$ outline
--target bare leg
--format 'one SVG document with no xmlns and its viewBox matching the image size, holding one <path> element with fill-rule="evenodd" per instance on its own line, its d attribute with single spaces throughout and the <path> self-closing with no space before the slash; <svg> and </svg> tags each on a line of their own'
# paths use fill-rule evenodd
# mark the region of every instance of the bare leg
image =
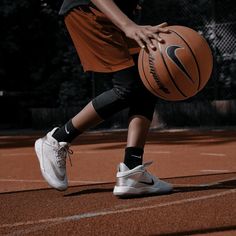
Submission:
<svg viewBox="0 0 236 236">
<path fill-rule="evenodd" d="M 144 147 L 151 122 L 151 121 L 146 118 L 143 116 L 134 116 L 130 118 L 128 130 L 127 145 L 127 147 L 135 147 L 144 148 Z"/>
<path fill-rule="evenodd" d="M 143 148 L 145 144 L 151 121 L 146 118 L 146 117 L 137 115 L 130 118 L 129 123 L 128 132 L 127 143 L 127 147 L 136 147 Z M 83 110 L 80 112 L 74 117 L 73 116 L 72 122 L 75 128 L 82 132 L 83 132 L 90 128 L 94 127 L 100 123 L 104 120 L 98 115 L 93 106 L 91 102 L 86 106 L 85 106 Z"/>
<path fill-rule="evenodd" d="M 90 128 L 91 128 L 99 124 L 99 123 L 103 122 L 103 120 L 97 113 L 94 108 L 92 104 L 92 102 L 91 102 L 85 106 L 82 111 L 80 111 L 74 118 L 73 116 L 72 122 L 73 126 L 81 132 L 83 132 Z"/>
</svg>

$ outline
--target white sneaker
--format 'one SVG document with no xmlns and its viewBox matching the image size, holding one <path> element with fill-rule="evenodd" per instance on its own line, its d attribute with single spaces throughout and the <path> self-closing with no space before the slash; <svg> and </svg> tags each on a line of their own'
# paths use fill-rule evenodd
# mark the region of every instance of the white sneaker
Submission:
<svg viewBox="0 0 236 236">
<path fill-rule="evenodd" d="M 58 190 L 66 190 L 68 186 L 68 182 L 66 172 L 66 158 L 70 156 L 73 152 L 69 149 L 69 147 L 68 143 L 64 142 L 59 142 L 51 136 L 58 128 L 55 128 L 44 137 L 39 139 L 35 142 L 35 149 L 40 165 L 41 172 L 44 178 L 48 183 L 49 185 Z"/>
<path fill-rule="evenodd" d="M 172 185 L 157 178 L 146 171 L 145 167 L 149 166 L 153 162 L 149 162 L 142 165 L 140 165 L 130 170 L 124 163 L 120 163 L 118 167 L 117 178 L 117 182 L 115 188 L 114 186 L 113 194 L 117 196 L 141 195 L 150 194 L 162 194 L 171 192 L 173 189 Z"/>
</svg>

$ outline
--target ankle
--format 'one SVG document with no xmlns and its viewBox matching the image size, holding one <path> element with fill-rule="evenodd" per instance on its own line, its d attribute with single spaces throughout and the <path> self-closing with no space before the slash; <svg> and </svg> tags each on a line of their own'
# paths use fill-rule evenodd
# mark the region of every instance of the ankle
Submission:
<svg viewBox="0 0 236 236">
<path fill-rule="evenodd" d="M 144 154 L 143 148 L 135 147 L 127 147 L 125 150 L 124 164 L 130 169 L 132 169 L 139 165 L 142 165 L 143 161 L 143 152 Z"/>
<path fill-rule="evenodd" d="M 65 125 L 55 131 L 52 136 L 54 138 L 59 142 L 64 142 L 71 143 L 76 137 L 82 133 L 77 129 L 74 126 L 71 119 Z"/>
</svg>

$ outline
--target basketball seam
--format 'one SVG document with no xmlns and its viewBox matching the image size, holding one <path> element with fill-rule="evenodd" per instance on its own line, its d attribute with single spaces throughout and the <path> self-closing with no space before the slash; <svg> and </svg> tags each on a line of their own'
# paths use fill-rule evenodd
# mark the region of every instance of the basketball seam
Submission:
<svg viewBox="0 0 236 236">
<path fill-rule="evenodd" d="M 199 81 L 197 90 L 199 90 L 201 82 L 201 78 L 199 65 L 195 56 L 192 49 L 184 38 L 175 31 L 173 30 L 169 30 L 174 33 L 184 41 L 189 49 L 192 55 L 197 66 L 198 75 Z"/>
<path fill-rule="evenodd" d="M 180 94 L 186 98 L 189 97 L 183 93 L 178 86 L 174 80 L 174 79 L 171 74 L 167 65 L 164 57 L 162 51 L 159 41 L 158 43 L 160 54 L 162 58 L 164 64 L 166 68 L 170 78 L 173 83 L 178 91 L 180 92 Z"/>
<path fill-rule="evenodd" d="M 160 80 L 154 65 L 155 59 L 151 54 L 151 52 L 148 56 L 149 66 L 150 72 L 152 75 L 152 76 L 160 90 L 167 94 L 170 94 L 170 92 L 163 84 L 161 80 L 160 82 Z"/>
</svg>

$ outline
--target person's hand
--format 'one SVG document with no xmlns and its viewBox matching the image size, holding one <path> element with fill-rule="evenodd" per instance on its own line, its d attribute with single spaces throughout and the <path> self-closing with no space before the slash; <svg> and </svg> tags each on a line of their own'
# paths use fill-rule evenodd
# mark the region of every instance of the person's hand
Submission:
<svg viewBox="0 0 236 236">
<path fill-rule="evenodd" d="M 169 33 L 169 29 L 165 28 L 168 24 L 165 22 L 159 25 L 153 26 L 148 25 L 142 26 L 135 24 L 130 25 L 125 28 L 124 31 L 124 32 L 126 35 L 128 37 L 135 40 L 139 45 L 142 48 L 149 47 L 153 50 L 157 49 L 156 48 L 152 41 L 153 39 L 156 40 L 161 43 L 164 43 L 164 40 L 160 37 L 159 33 Z"/>
</svg>

